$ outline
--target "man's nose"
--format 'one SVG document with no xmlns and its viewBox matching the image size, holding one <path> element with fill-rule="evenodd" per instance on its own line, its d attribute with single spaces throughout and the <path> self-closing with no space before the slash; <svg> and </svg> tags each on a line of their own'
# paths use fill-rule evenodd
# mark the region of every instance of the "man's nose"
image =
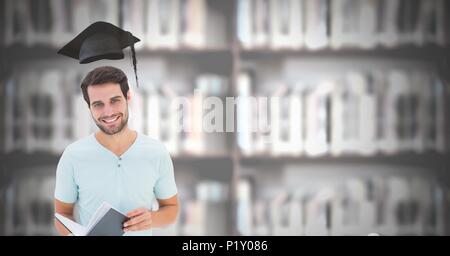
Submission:
<svg viewBox="0 0 450 256">
<path fill-rule="evenodd" d="M 112 116 L 110 115 L 114 114 L 114 112 L 113 107 L 109 104 L 105 104 L 105 106 L 103 114 L 106 116 Z"/>
</svg>

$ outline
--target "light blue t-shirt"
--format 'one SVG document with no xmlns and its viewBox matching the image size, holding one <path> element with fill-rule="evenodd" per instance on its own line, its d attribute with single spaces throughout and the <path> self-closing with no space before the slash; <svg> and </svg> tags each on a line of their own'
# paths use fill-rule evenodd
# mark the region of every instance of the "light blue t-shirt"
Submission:
<svg viewBox="0 0 450 256">
<path fill-rule="evenodd" d="M 175 183 L 173 165 L 169 153 L 161 143 L 147 136 L 138 133 L 136 140 L 125 153 L 119 157 L 99 143 L 94 134 L 73 143 L 64 150 L 57 167 L 56 177 L 55 198 L 66 203 L 76 203 L 81 224 L 87 225 L 91 217 L 103 202 L 107 202 L 120 211 L 126 213 L 137 208 L 144 207 L 150 209 L 154 199 L 167 199 L 177 194 L 177 188 Z M 146 231 L 128 232 L 124 235 L 152 235 L 151 229 Z"/>
</svg>

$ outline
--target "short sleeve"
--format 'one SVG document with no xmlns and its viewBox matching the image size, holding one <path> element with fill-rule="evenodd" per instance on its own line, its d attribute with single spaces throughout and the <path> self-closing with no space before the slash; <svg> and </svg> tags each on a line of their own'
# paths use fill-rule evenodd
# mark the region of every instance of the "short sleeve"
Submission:
<svg viewBox="0 0 450 256">
<path fill-rule="evenodd" d="M 159 177 L 155 185 L 154 192 L 157 199 L 167 199 L 177 194 L 177 189 L 174 176 L 174 170 L 172 161 L 169 153 L 165 150 L 161 155 L 159 167 Z"/>
<path fill-rule="evenodd" d="M 54 195 L 56 199 L 65 203 L 73 203 L 77 201 L 78 195 L 78 191 L 77 186 L 75 182 L 73 165 L 70 163 L 68 154 L 65 150 L 59 161 L 57 166 L 56 177 L 55 193 Z"/>
</svg>

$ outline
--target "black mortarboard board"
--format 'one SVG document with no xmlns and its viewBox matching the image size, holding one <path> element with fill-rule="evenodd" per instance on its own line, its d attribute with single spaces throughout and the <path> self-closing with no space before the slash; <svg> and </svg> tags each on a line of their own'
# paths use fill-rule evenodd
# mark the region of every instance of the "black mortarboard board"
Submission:
<svg viewBox="0 0 450 256">
<path fill-rule="evenodd" d="M 100 21 L 92 24 L 79 34 L 72 40 L 59 50 L 58 54 L 66 56 L 79 60 L 80 64 L 88 63 L 103 59 L 114 60 L 123 59 L 124 55 L 122 49 L 131 46 L 133 64 L 137 85 L 138 85 L 135 50 L 133 45 L 141 40 L 134 36 L 129 32 L 109 23 Z"/>
</svg>

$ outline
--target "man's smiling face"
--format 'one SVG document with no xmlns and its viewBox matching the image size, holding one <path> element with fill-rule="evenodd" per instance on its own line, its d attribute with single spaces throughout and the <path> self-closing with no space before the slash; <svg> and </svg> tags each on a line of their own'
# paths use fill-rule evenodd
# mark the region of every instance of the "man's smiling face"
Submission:
<svg viewBox="0 0 450 256">
<path fill-rule="evenodd" d="M 98 85 L 90 86 L 87 89 L 89 97 L 91 114 L 97 126 L 106 134 L 111 135 L 118 133 L 127 125 L 128 119 L 128 101 L 130 97 L 129 90 L 128 93 L 127 98 L 125 98 L 120 88 L 120 85 L 115 83 L 107 83 Z"/>
</svg>

